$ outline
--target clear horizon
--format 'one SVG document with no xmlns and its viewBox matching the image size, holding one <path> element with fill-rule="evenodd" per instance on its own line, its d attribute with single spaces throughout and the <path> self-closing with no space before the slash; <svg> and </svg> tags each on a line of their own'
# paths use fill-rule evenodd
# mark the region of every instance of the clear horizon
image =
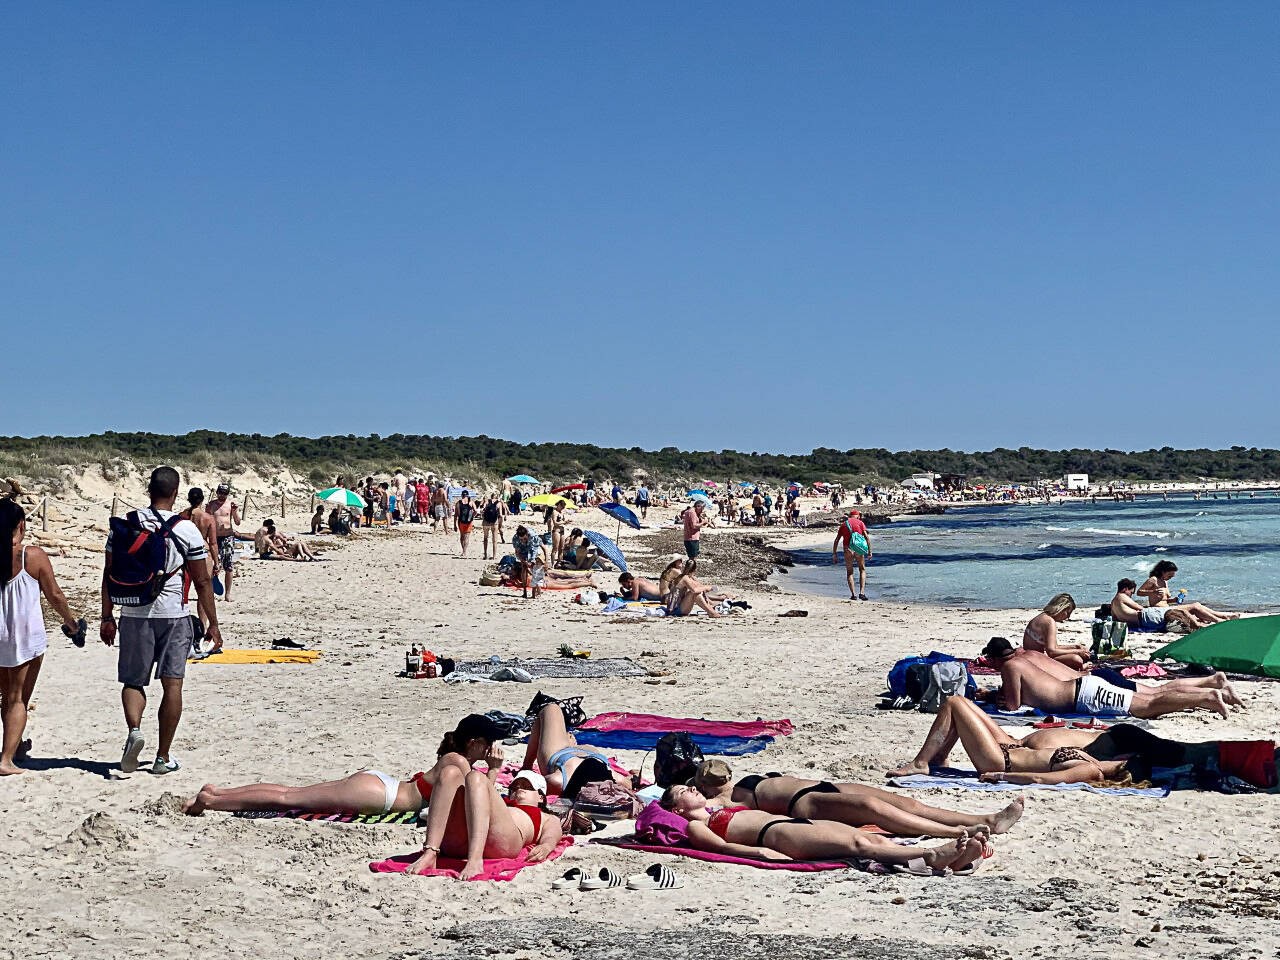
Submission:
<svg viewBox="0 0 1280 960">
<path fill-rule="evenodd" d="M 0 66 L 11 92 L 4 100 L 0 320 L 8 336 L 13 402 L 0 435 L 74 435 L 114 431 L 489 436 L 521 441 L 800 454 L 815 447 L 966 450 L 1280 447 L 1275 380 L 1280 129 L 1266 104 L 1280 77 L 1280 16 L 1266 3 L 1055 8 L 739 4 L 728 10 L 562 4 L 553 7 L 381 6 L 225 3 L 202 9 L 144 2 L 121 7 L 73 3 L 0 9 Z"/>
</svg>

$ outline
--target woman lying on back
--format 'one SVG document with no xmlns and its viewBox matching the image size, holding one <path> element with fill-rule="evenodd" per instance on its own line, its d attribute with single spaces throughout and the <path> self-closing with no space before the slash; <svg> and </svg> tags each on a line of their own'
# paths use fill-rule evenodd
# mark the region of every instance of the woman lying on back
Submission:
<svg viewBox="0 0 1280 960">
<path fill-rule="evenodd" d="M 906 867 L 909 871 L 927 874 L 949 871 L 970 873 L 984 857 L 984 841 L 961 834 L 954 841 L 934 847 L 904 846 L 882 837 L 833 821 L 780 816 L 742 806 L 709 806 L 709 801 L 696 787 L 676 785 L 664 792 L 660 805 L 689 821 L 689 840 L 695 849 L 728 855 L 767 860 L 836 860 L 857 858 Z"/>
<path fill-rule="evenodd" d="M 991 814 L 968 814 L 927 805 L 908 797 L 869 785 L 841 782 L 819 781 L 774 773 L 745 776 L 731 784 L 731 769 L 721 760 L 709 760 L 700 765 L 694 784 L 713 805 L 737 805 L 778 815 L 806 817 L 839 822 L 852 826 L 873 825 L 895 835 L 955 838 L 963 835 L 983 837 L 1007 832 L 1022 816 L 1025 802 L 1019 797 L 999 812 Z"/>
</svg>

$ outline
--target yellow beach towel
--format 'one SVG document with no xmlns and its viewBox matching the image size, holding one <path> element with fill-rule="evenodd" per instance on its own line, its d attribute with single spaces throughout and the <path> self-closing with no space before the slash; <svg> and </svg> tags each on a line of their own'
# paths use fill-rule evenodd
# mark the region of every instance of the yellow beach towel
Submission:
<svg viewBox="0 0 1280 960">
<path fill-rule="evenodd" d="M 309 650 L 239 649 L 227 649 L 219 653 L 190 662 L 214 664 L 263 664 L 286 663 L 315 663 L 320 657 L 322 652 Z"/>
</svg>

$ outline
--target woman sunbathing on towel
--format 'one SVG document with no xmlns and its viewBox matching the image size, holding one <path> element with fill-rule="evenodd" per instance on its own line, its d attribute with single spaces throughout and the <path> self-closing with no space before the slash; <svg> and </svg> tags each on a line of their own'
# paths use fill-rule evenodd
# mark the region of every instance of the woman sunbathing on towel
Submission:
<svg viewBox="0 0 1280 960">
<path fill-rule="evenodd" d="M 910 763 L 885 774 L 892 777 L 929 773 L 931 765 L 943 765 L 958 740 L 984 781 L 1023 784 L 1093 783 L 1131 778 L 1139 781 L 1149 779 L 1152 767 L 1176 767 L 1188 763 L 1199 767 L 1218 754 L 1222 742 L 1182 743 L 1161 738 L 1130 724 L 1116 724 L 1104 731 L 1060 728 L 1035 731 L 1020 740 L 1010 736 L 974 703 L 957 695 L 945 700 L 917 756 Z"/>
<path fill-rule="evenodd" d="M 582 787 L 589 783 L 615 781 L 630 787 L 630 779 L 625 775 L 616 773 L 610 765 L 606 756 L 593 749 L 579 746 L 576 740 L 568 730 L 563 712 L 558 702 L 539 693 L 530 704 L 530 711 L 537 711 L 528 741 L 522 768 L 541 770 L 546 777 L 549 793 L 557 793 L 569 800 L 575 799 Z"/>
<path fill-rule="evenodd" d="M 537 772 L 521 770 L 510 784 L 505 799 L 498 792 L 494 781 L 499 764 L 487 775 L 474 770 L 464 774 L 452 765 L 442 771 L 433 793 L 434 801 L 428 811 L 423 854 L 409 867 L 409 872 L 419 874 L 435 868 L 439 854 L 466 860 L 459 879 L 470 880 L 483 873 L 485 858 L 515 858 L 526 848 L 528 862 L 540 862 L 548 857 L 563 836 L 560 821 L 546 809 L 546 780 Z"/>
<path fill-rule="evenodd" d="M 453 770 L 460 778 L 470 771 L 473 763 L 485 759 L 496 778 L 502 754 L 492 747 L 506 733 L 486 716 L 474 714 L 464 717 L 455 730 L 445 734 L 438 751 L 438 760 L 432 768 L 403 781 L 377 770 L 360 771 L 340 780 L 301 786 L 259 783 L 236 787 L 221 787 L 208 783 L 183 807 L 186 814 L 199 817 L 205 810 L 228 811 L 281 811 L 300 810 L 319 813 L 348 812 L 370 814 L 419 811 L 427 805 L 444 770 Z"/>
<path fill-rule="evenodd" d="M 927 875 L 949 871 L 969 874 L 989 851 L 983 841 L 963 833 L 950 843 L 928 848 L 905 846 L 839 822 L 775 815 L 743 806 L 712 807 L 695 786 L 674 785 L 665 792 L 660 805 L 689 821 L 689 840 L 696 850 L 764 860 L 825 860 L 859 858 L 906 867 L 909 872 Z"/>
<path fill-rule="evenodd" d="M 953 838 L 964 835 L 982 837 L 1006 832 L 1023 816 L 1024 800 L 1020 797 L 998 812 L 991 814 L 969 814 L 933 807 L 877 787 L 852 783 L 837 783 L 773 774 L 745 776 L 732 784 L 730 767 L 721 760 L 709 760 L 700 765 L 694 784 L 713 805 L 739 805 L 777 815 L 806 817 L 834 821 L 852 826 L 874 825 L 891 834 Z"/>
<path fill-rule="evenodd" d="M 679 575 L 671 580 L 667 597 L 667 613 L 673 616 L 687 616 L 693 613 L 695 607 L 701 607 L 711 618 L 720 617 L 711 603 L 731 599 L 730 596 L 719 592 L 714 588 L 697 580 L 693 575 L 697 567 L 696 560 L 689 559 L 683 562 Z"/>
<path fill-rule="evenodd" d="M 720 589 L 697 580 L 693 575 L 697 568 L 696 560 L 678 559 L 669 563 L 660 576 L 659 585 L 663 598 L 669 596 L 673 588 L 678 582 L 696 592 L 703 594 L 708 601 L 715 602 L 735 599 L 735 595 L 727 593 Z"/>
</svg>

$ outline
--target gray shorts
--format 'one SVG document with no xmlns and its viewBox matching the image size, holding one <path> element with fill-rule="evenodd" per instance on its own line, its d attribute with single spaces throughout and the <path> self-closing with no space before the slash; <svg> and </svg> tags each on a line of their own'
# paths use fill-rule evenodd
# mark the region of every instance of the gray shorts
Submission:
<svg viewBox="0 0 1280 960">
<path fill-rule="evenodd" d="M 191 617 L 185 615 L 175 618 L 146 619 L 133 617 L 121 617 L 118 624 L 118 681 L 125 686 L 144 688 L 148 685 L 153 675 L 160 678 L 183 678 L 193 639 Z"/>
</svg>

